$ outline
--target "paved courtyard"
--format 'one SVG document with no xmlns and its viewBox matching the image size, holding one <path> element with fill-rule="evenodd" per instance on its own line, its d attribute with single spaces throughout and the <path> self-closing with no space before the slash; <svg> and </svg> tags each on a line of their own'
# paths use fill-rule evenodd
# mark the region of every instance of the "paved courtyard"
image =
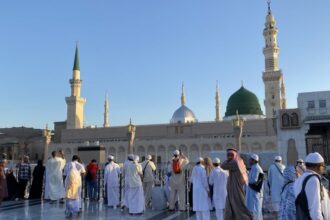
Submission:
<svg viewBox="0 0 330 220">
<path fill-rule="evenodd" d="M 34 200 L 32 201 L 4 202 L 0 209 L 0 219 L 4 220 L 60 220 L 65 219 L 65 214 L 64 212 L 65 208 L 65 204 L 50 204 L 45 202 Z M 120 209 L 113 210 L 112 208 L 109 208 L 99 203 L 93 203 L 85 202 L 84 205 L 82 214 L 78 217 L 73 217 L 73 219 L 88 220 L 88 219 L 99 220 L 107 219 L 116 220 L 120 220 L 124 219 L 129 220 L 162 220 L 160 219 L 169 220 L 196 220 L 194 213 L 191 212 L 187 213 L 177 212 L 159 211 L 155 211 L 148 209 L 143 215 L 139 216 L 130 216 L 129 214 L 121 212 Z M 215 219 L 215 213 L 211 211 L 211 219 Z M 265 216 L 267 220 L 270 220 L 271 218 Z"/>
</svg>

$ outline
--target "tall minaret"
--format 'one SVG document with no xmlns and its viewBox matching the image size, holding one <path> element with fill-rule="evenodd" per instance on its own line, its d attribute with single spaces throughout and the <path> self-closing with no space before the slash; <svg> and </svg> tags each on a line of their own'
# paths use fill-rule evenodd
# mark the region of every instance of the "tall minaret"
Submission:
<svg viewBox="0 0 330 220">
<path fill-rule="evenodd" d="M 103 127 L 109 127 L 109 109 L 108 98 L 108 94 L 106 94 L 104 106 L 104 120 Z"/>
<path fill-rule="evenodd" d="M 265 70 L 263 73 L 263 79 L 265 86 L 265 98 L 264 102 L 266 111 L 266 117 L 269 118 L 274 117 L 275 113 L 277 109 L 282 109 L 283 107 L 281 89 L 282 72 L 279 68 L 278 59 L 279 52 L 279 48 L 277 45 L 277 36 L 278 30 L 276 26 L 276 22 L 271 10 L 270 1 L 268 1 L 268 13 L 266 17 L 266 21 L 264 30 L 263 34 L 265 41 L 265 46 L 263 50 L 263 53 L 265 57 Z"/>
<path fill-rule="evenodd" d="M 220 113 L 220 97 L 218 85 L 218 81 L 217 80 L 216 87 L 216 97 L 215 95 L 216 104 L 215 109 L 216 107 L 216 116 L 215 121 L 218 122 L 222 120 Z"/>
<path fill-rule="evenodd" d="M 185 105 L 186 101 L 185 93 L 184 88 L 184 84 L 182 81 L 182 87 L 181 100 L 181 104 L 184 105 Z"/>
<path fill-rule="evenodd" d="M 66 97 L 67 109 L 67 120 L 66 124 L 68 130 L 69 129 L 83 128 L 84 118 L 84 104 L 86 103 L 86 99 L 80 96 L 82 80 L 80 78 L 79 56 L 78 51 L 78 43 L 76 46 L 74 63 L 73 70 L 73 75 L 71 80 L 70 78 L 71 91 L 71 95 L 70 97 Z"/>
</svg>

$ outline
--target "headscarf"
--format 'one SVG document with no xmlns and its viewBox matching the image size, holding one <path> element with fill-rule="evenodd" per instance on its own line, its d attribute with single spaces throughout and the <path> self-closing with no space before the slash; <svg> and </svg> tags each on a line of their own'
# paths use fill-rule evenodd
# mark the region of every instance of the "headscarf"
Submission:
<svg viewBox="0 0 330 220">
<path fill-rule="evenodd" d="M 232 153 L 234 155 L 233 160 L 236 161 L 237 164 L 243 179 L 243 182 L 246 186 L 248 182 L 248 179 L 247 170 L 243 160 L 240 156 L 238 152 L 236 150 L 232 149 L 228 149 L 227 151 L 228 153 Z"/>
<path fill-rule="evenodd" d="M 288 182 L 293 182 L 297 179 L 296 170 L 294 166 L 289 166 L 285 168 L 283 173 L 284 183 L 285 184 L 290 183 Z"/>
<path fill-rule="evenodd" d="M 209 176 L 214 167 L 213 168 L 213 164 L 211 158 L 204 158 L 205 167 L 207 175 L 208 176 Z"/>
</svg>

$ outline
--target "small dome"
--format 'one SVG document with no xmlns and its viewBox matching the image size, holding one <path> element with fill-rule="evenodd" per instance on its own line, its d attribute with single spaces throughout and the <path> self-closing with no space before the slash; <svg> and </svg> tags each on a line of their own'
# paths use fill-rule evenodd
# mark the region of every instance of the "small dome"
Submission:
<svg viewBox="0 0 330 220">
<path fill-rule="evenodd" d="M 237 110 L 240 115 L 252 115 L 263 116 L 263 114 L 260 107 L 259 101 L 256 95 L 242 86 L 242 87 L 233 94 L 230 97 L 228 101 L 226 110 L 225 117 L 235 116 Z"/>
<path fill-rule="evenodd" d="M 183 105 L 175 111 L 170 122 L 171 123 L 192 123 L 197 122 L 197 120 L 193 112 L 189 108 L 184 105 Z"/>
</svg>

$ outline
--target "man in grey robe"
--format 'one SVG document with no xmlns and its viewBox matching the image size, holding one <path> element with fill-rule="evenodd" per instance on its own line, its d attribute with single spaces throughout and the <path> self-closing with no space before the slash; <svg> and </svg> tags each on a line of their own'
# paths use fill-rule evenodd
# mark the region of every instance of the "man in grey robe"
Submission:
<svg viewBox="0 0 330 220">
<path fill-rule="evenodd" d="M 236 149 L 227 149 L 227 160 L 223 163 L 221 167 L 225 170 L 229 170 L 229 176 L 227 184 L 227 197 L 225 211 L 225 219 L 238 220 L 252 220 L 252 217 L 245 203 L 246 200 L 245 195 L 244 187 L 247 183 L 248 180 L 246 168 L 243 161 L 240 157 Z"/>
</svg>

